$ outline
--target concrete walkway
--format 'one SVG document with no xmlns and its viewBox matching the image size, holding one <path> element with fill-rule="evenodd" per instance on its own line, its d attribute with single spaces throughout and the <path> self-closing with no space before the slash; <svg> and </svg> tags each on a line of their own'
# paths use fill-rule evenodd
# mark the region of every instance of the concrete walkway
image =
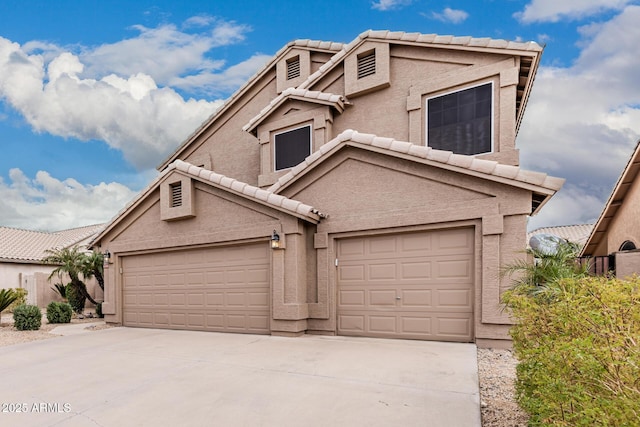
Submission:
<svg viewBox="0 0 640 427">
<path fill-rule="evenodd" d="M 476 345 L 447 343 L 338 337 L 303 336 L 298 338 L 127 328 L 113 328 L 0 348 L 0 376 L 3 380 L 1 399 L 0 425 L 45 426 L 388 426 L 480 427 Z"/>
</svg>

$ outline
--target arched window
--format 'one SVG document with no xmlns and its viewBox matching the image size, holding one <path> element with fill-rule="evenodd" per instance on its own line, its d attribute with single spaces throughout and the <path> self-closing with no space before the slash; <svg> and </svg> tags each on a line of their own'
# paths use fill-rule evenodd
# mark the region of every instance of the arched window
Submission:
<svg viewBox="0 0 640 427">
<path fill-rule="evenodd" d="M 631 241 L 629 240 L 625 240 L 620 247 L 619 251 L 627 251 L 636 249 L 636 245 Z"/>
</svg>

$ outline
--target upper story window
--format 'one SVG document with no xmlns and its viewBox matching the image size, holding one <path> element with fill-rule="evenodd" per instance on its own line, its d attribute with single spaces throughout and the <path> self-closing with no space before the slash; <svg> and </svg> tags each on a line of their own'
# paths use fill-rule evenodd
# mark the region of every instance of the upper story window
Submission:
<svg viewBox="0 0 640 427">
<path fill-rule="evenodd" d="M 286 62 L 287 76 L 287 81 L 301 76 L 301 72 L 300 55 L 294 57 L 287 60 Z"/>
<path fill-rule="evenodd" d="M 357 60 L 357 78 L 360 79 L 365 77 L 371 75 L 375 74 L 376 70 L 376 63 L 375 50 L 373 50 L 368 52 L 358 55 Z"/>
<path fill-rule="evenodd" d="M 301 127 L 275 134 L 274 139 L 274 146 L 275 170 L 277 171 L 290 168 L 295 166 L 302 162 L 305 158 L 311 154 L 311 125 Z"/>
<path fill-rule="evenodd" d="M 427 100 L 427 145 L 435 149 L 451 151 L 458 154 L 473 155 L 492 152 L 492 116 L 493 86 L 491 82 L 479 86 L 432 98 Z"/>
</svg>

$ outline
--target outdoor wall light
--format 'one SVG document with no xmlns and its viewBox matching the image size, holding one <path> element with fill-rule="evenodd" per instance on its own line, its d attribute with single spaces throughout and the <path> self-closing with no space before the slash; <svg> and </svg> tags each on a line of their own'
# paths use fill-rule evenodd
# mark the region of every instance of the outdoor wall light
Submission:
<svg viewBox="0 0 640 427">
<path fill-rule="evenodd" d="M 111 254 L 108 250 L 104 252 L 103 256 L 105 261 L 108 262 L 109 262 L 111 257 Z"/>
<path fill-rule="evenodd" d="M 280 237 L 278 233 L 274 230 L 271 237 L 271 248 L 274 249 L 280 249 Z"/>
</svg>

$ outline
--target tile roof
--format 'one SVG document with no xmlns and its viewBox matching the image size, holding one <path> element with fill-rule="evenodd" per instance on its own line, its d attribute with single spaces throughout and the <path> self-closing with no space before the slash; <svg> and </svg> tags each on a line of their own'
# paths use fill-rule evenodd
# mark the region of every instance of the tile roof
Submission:
<svg viewBox="0 0 640 427">
<path fill-rule="evenodd" d="M 54 232 L 44 232 L 27 230 L 4 227 L 0 227 L 0 260 L 20 262 L 35 262 L 40 261 L 47 255 L 46 251 L 52 249 L 69 247 L 81 244 L 84 240 L 88 239 L 97 233 L 103 228 L 104 224 L 97 224 L 88 226 Z"/>
<path fill-rule="evenodd" d="M 289 212 L 298 216 L 304 216 L 317 222 L 322 218 L 326 218 L 326 216 L 313 207 L 292 199 L 287 198 L 270 191 L 259 188 L 225 176 L 204 168 L 196 166 L 181 160 L 177 160 L 172 164 L 175 169 L 210 182 L 216 186 L 220 187 L 232 192 L 255 200 Z"/>
<path fill-rule="evenodd" d="M 570 242 L 578 244 L 582 248 L 586 242 L 595 224 L 590 224 L 567 225 L 559 226 L 543 227 L 535 229 L 527 234 L 527 244 L 532 236 L 539 234 L 549 234 L 557 236 Z"/>
<path fill-rule="evenodd" d="M 565 180 L 542 173 L 525 170 L 515 166 L 501 164 L 497 162 L 435 149 L 389 138 L 379 137 L 375 135 L 362 133 L 352 130 L 346 130 L 306 158 L 303 162 L 293 168 L 267 190 L 276 193 L 302 173 L 316 165 L 331 152 L 339 146 L 354 143 L 403 155 L 407 155 L 446 169 L 483 176 L 490 179 L 525 188 L 550 196 L 561 188 Z"/>
<path fill-rule="evenodd" d="M 333 52 L 337 52 L 344 48 L 344 44 L 335 42 L 304 39 L 299 39 L 288 43 L 276 52 L 274 56 L 259 70 L 228 98 L 224 102 L 215 112 L 210 116 L 175 149 L 157 168 L 160 169 L 167 165 L 180 151 L 187 146 L 205 129 L 219 116 L 224 112 L 249 88 L 263 75 L 274 66 L 281 55 L 292 48 L 308 48 Z"/>
<path fill-rule="evenodd" d="M 238 194 L 262 204 L 266 204 L 299 217 L 303 217 L 316 223 L 327 216 L 311 206 L 303 203 L 245 183 L 178 159 L 173 162 L 165 169 L 143 190 L 111 219 L 95 237 L 89 243 L 90 247 L 96 244 L 129 210 L 140 202 L 159 185 L 162 180 L 172 171 L 177 170 L 210 183 L 215 186 L 230 192 Z"/>
<path fill-rule="evenodd" d="M 271 112 L 277 108 L 288 99 L 300 99 L 308 101 L 332 106 L 341 113 L 344 109 L 344 97 L 340 95 L 317 91 L 312 91 L 304 89 L 288 88 L 275 98 L 242 128 L 243 131 L 252 132 L 259 123 L 265 118 L 271 114 Z"/>
<path fill-rule="evenodd" d="M 346 45 L 327 62 L 324 64 L 304 82 L 297 87 L 300 89 L 307 89 L 317 80 L 335 65 L 341 61 L 349 52 L 366 39 L 377 39 L 400 42 L 413 43 L 428 44 L 433 46 L 454 47 L 474 49 L 480 48 L 506 50 L 530 51 L 538 53 L 542 52 L 543 48 L 535 42 L 516 42 L 499 39 L 483 38 L 476 38 L 468 36 L 463 37 L 459 37 L 448 35 L 443 35 L 400 32 L 367 30 L 354 39 L 353 41 Z"/>
</svg>

